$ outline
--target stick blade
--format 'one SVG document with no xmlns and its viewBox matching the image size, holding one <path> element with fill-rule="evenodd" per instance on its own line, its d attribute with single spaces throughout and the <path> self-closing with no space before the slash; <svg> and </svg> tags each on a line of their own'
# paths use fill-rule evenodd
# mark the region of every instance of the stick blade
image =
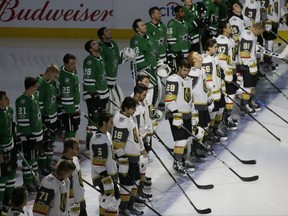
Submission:
<svg viewBox="0 0 288 216">
<path fill-rule="evenodd" d="M 243 181 L 248 182 L 255 181 L 259 179 L 259 176 L 257 175 L 249 177 L 243 177 L 239 176 L 239 178 Z"/>
<path fill-rule="evenodd" d="M 196 184 L 196 187 L 200 189 L 207 189 L 205 190 L 209 189 L 213 189 L 214 187 L 215 186 L 211 184 L 207 185 L 202 185 Z"/>
<path fill-rule="evenodd" d="M 212 212 L 213 211 L 209 208 L 205 209 L 201 209 L 203 210 L 196 209 L 197 213 L 202 214 L 208 214 Z"/>
<path fill-rule="evenodd" d="M 239 160 L 244 164 L 250 164 L 251 165 L 256 164 L 256 160 Z"/>
</svg>

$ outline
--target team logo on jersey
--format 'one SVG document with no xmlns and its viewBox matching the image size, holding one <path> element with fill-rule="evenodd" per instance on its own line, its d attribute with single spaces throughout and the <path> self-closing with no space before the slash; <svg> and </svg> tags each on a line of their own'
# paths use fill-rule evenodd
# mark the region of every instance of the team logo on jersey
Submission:
<svg viewBox="0 0 288 216">
<path fill-rule="evenodd" d="M 23 98 L 20 102 L 20 104 L 25 104 L 26 100 L 24 99 Z"/>
<path fill-rule="evenodd" d="M 190 102 L 191 98 L 191 92 L 190 88 L 184 88 L 184 99 L 188 104 Z"/>
<path fill-rule="evenodd" d="M 101 138 L 101 134 L 96 134 L 96 139 L 100 139 Z"/>
<path fill-rule="evenodd" d="M 124 117 L 120 117 L 119 119 L 119 123 L 123 123 L 125 120 L 125 118 Z"/>
<path fill-rule="evenodd" d="M 69 78 L 65 78 L 64 82 L 66 83 L 70 83 L 70 79 Z"/>
</svg>

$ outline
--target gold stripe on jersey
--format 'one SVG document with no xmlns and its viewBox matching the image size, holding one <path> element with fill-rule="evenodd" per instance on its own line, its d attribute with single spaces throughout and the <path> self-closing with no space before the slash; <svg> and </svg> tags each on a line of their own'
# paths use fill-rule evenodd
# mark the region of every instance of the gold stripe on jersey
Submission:
<svg viewBox="0 0 288 216">
<path fill-rule="evenodd" d="M 225 106 L 227 110 L 232 110 L 233 108 L 233 103 L 227 103 L 227 101 Z"/>
<path fill-rule="evenodd" d="M 105 212 L 105 216 L 117 216 L 118 215 L 118 211 L 113 210 L 115 211 L 111 210 L 106 210 Z"/>
<path fill-rule="evenodd" d="M 70 188 L 69 191 L 69 198 L 74 198 L 74 192 L 73 188 Z"/>
<path fill-rule="evenodd" d="M 106 164 L 107 160 L 106 158 L 98 158 L 94 156 L 93 157 L 93 165 L 105 166 L 104 165 Z"/>
<path fill-rule="evenodd" d="M 34 203 L 33 209 L 33 213 L 34 212 L 44 215 L 47 215 L 49 208 L 50 207 L 46 205 L 42 205 L 38 203 Z"/>
<path fill-rule="evenodd" d="M 112 141 L 113 147 L 115 149 L 124 148 L 125 146 L 125 142 L 122 142 Z"/>
<path fill-rule="evenodd" d="M 251 58 L 251 56 L 250 52 L 248 52 L 240 51 L 240 57 L 243 58 Z"/>
<path fill-rule="evenodd" d="M 249 100 L 250 99 L 250 95 L 244 92 L 242 94 L 243 100 Z"/>
<path fill-rule="evenodd" d="M 130 194 L 120 194 L 121 201 L 124 202 L 129 202 L 130 200 Z"/>
<path fill-rule="evenodd" d="M 184 147 L 180 146 L 174 146 L 174 152 L 175 154 L 179 154 L 183 155 L 184 153 Z"/>
<path fill-rule="evenodd" d="M 174 101 L 177 99 L 177 95 L 171 94 L 166 94 L 165 97 L 165 102 L 169 102 Z"/>
<path fill-rule="evenodd" d="M 225 60 L 225 62 L 228 58 L 229 57 L 225 54 L 221 53 L 222 54 L 218 54 L 219 58 L 219 60 Z"/>
</svg>

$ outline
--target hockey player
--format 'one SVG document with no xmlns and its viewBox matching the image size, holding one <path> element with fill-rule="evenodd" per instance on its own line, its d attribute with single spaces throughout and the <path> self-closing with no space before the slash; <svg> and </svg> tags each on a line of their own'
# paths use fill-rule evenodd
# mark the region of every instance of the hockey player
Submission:
<svg viewBox="0 0 288 216">
<path fill-rule="evenodd" d="M 188 27 L 184 19 L 185 15 L 185 12 L 182 6 L 179 5 L 174 8 L 175 18 L 170 20 L 167 25 L 168 32 L 167 33 L 168 48 L 170 53 L 173 57 L 176 62 L 176 69 L 174 66 L 174 73 L 177 73 L 178 69 L 179 66 L 183 58 L 186 58 L 188 54 L 190 47 L 188 32 Z"/>
<path fill-rule="evenodd" d="M 277 37 L 278 29 L 280 24 L 286 22 L 286 16 L 284 16 L 284 10 L 282 9 L 280 0 L 262 0 L 261 3 L 261 13 L 262 19 L 265 23 L 265 30 L 263 34 L 263 38 L 265 39 L 265 48 L 270 51 L 273 52 L 274 48 L 274 40 L 278 38 Z M 263 60 L 265 65 L 264 66 L 266 69 L 274 71 L 278 69 L 278 64 L 273 63 L 272 61 L 272 57 L 264 54 Z"/>
<path fill-rule="evenodd" d="M 216 40 L 218 45 L 218 59 L 219 65 L 221 69 L 221 73 L 224 75 L 223 79 L 225 82 L 225 89 L 227 94 L 233 99 L 238 89 L 235 84 L 238 76 L 239 82 L 243 79 L 241 74 L 236 74 L 236 54 L 234 51 L 236 44 L 234 40 L 230 37 L 232 32 L 232 27 L 230 23 L 226 21 L 219 24 L 219 35 Z M 225 102 L 226 102 L 223 119 L 224 124 L 226 125 L 228 130 L 236 130 L 237 126 L 233 119 L 232 119 L 231 115 L 233 108 L 233 101 L 229 98 L 225 96 Z"/>
<path fill-rule="evenodd" d="M 147 35 L 147 28 L 145 24 L 142 20 L 138 18 L 138 19 L 134 20 L 132 27 L 136 34 L 131 38 L 130 43 L 130 47 L 134 49 L 136 54 L 135 70 L 137 74 L 144 73 L 150 76 L 150 82 L 153 87 L 153 95 L 152 104 L 151 108 L 152 118 L 158 120 L 162 118 L 161 114 L 157 109 L 159 103 L 161 98 L 160 90 L 160 86 L 159 80 L 156 73 L 157 61 L 159 57 L 157 50 L 157 45 L 153 38 Z M 167 75 L 166 71 L 163 76 Z M 165 66 L 165 64 L 161 63 L 163 65 Z"/>
<path fill-rule="evenodd" d="M 9 99 L 5 91 L 0 91 L 0 120 L 1 118 L 0 125 L 0 170 L 1 168 L 0 177 L 0 182 L 1 186 L 0 195 L 0 215 L 6 211 L 5 207 L 9 205 L 9 200 L 10 202 L 12 192 L 15 186 L 16 171 L 17 165 L 16 147 L 14 143 L 15 127 L 13 120 L 13 111 L 11 107 L 9 107 Z"/>
<path fill-rule="evenodd" d="M 121 104 L 124 98 L 122 90 L 120 86 L 116 82 L 118 71 L 118 65 L 127 61 L 132 58 L 135 58 L 135 54 L 131 48 L 124 48 L 119 54 L 119 48 L 116 42 L 112 38 L 111 34 L 110 29 L 106 27 L 101 27 L 103 28 L 98 29 L 97 34 L 100 40 L 99 45 L 101 48 L 101 56 L 103 60 L 105 67 L 107 83 L 109 90 L 109 94 L 110 100 L 117 104 L 117 106 L 121 106 Z M 114 113 L 119 109 L 112 103 L 108 102 L 108 110 L 110 113 Z"/>
<path fill-rule="evenodd" d="M 207 10 L 206 13 L 206 18 L 207 16 L 210 20 L 210 23 L 208 28 L 208 32 L 204 35 L 202 35 L 202 43 L 203 47 L 205 47 L 205 43 L 209 38 L 216 37 L 218 34 L 219 19 L 220 13 L 219 15 L 220 5 L 223 0 L 203 0 L 203 2 Z"/>
<path fill-rule="evenodd" d="M 195 4 L 192 3 L 192 0 L 182 0 L 183 4 L 183 9 L 185 13 L 185 15 L 184 19 L 188 28 L 188 30 L 190 46 L 189 50 L 192 51 L 200 52 L 200 31 L 204 31 L 202 30 L 207 27 L 208 21 L 205 16 L 205 9 L 206 9 L 203 3 L 202 2 L 198 2 Z"/>
<path fill-rule="evenodd" d="M 245 0 L 245 2 L 243 6 L 242 14 L 246 16 L 251 20 L 253 26 L 254 23 L 259 23 L 260 21 L 261 16 L 260 15 L 260 8 L 261 6 L 260 1 L 256 0 Z"/>
<path fill-rule="evenodd" d="M 98 186 L 101 190 L 102 196 L 100 196 L 100 200 L 103 200 L 106 196 L 108 204 L 109 202 L 111 205 L 102 206 L 100 201 L 100 206 L 99 215 L 104 216 L 114 216 L 118 215 L 118 208 L 120 201 L 120 194 L 119 189 L 117 185 L 118 176 L 117 175 L 117 167 L 116 162 L 113 158 L 111 135 L 110 133 L 113 127 L 113 115 L 108 113 L 100 113 L 98 121 L 98 129 L 92 137 L 90 143 L 91 172 L 92 181 L 94 187 Z M 112 177 L 112 182 L 109 181 L 110 189 L 110 194 L 105 194 L 104 186 L 102 180 L 108 177 Z"/>
<path fill-rule="evenodd" d="M 256 114 L 255 110 L 260 106 L 251 100 L 250 94 L 255 94 L 255 88 L 257 81 L 257 73 L 258 69 L 257 65 L 256 50 L 257 37 L 263 33 L 264 29 L 263 25 L 260 23 L 256 23 L 251 27 L 247 30 L 243 30 L 240 37 L 239 42 L 239 46 L 238 63 L 241 65 L 236 69 L 243 74 L 243 86 L 245 90 L 242 94 L 242 100 L 241 102 L 244 107 L 245 112 L 252 114 Z"/>
<path fill-rule="evenodd" d="M 36 216 L 66 216 L 70 207 L 68 199 L 69 199 L 69 191 L 70 183 L 69 178 L 75 170 L 76 168 L 75 164 L 71 161 L 64 160 L 59 162 L 56 167 L 55 172 L 48 175 L 42 180 L 40 189 L 38 191 L 33 207 L 33 215 Z"/>
<path fill-rule="evenodd" d="M 105 65 L 103 59 L 100 55 L 101 48 L 98 43 L 94 40 L 90 40 L 85 43 L 85 49 L 89 54 L 85 59 L 83 63 L 83 69 L 84 73 L 83 80 L 83 97 L 86 102 L 87 106 L 88 114 L 90 121 L 88 121 L 86 139 L 86 150 L 89 150 L 89 145 L 92 134 L 91 132 L 95 132 L 98 122 L 98 117 L 101 112 L 106 109 L 107 104 L 109 99 L 109 93 L 107 81 L 106 76 L 106 72 Z"/>
<path fill-rule="evenodd" d="M 16 107 L 17 133 L 22 142 L 22 147 L 23 155 L 29 165 L 37 175 L 38 171 L 38 165 L 37 161 L 38 151 L 38 146 L 42 142 L 43 138 L 43 125 L 42 121 L 41 112 L 38 102 L 35 98 L 34 95 L 37 90 L 39 85 L 36 78 L 30 77 L 25 77 L 25 91 L 22 95 L 17 98 L 15 103 Z M 29 168 L 23 160 L 22 162 L 23 182 L 30 194 L 31 193 L 36 193 L 36 188 L 32 181 L 33 176 Z"/>
<path fill-rule="evenodd" d="M 70 182 L 69 201 L 69 205 L 74 207 L 78 206 L 79 210 L 78 212 L 77 212 L 79 216 L 87 216 L 86 208 L 86 204 L 84 194 L 84 188 L 81 169 L 79 160 L 78 158 L 80 149 L 79 145 L 79 141 L 77 139 L 70 137 L 72 138 L 66 138 L 64 141 L 64 145 L 63 154 L 61 157 L 60 161 L 62 160 L 71 161 L 75 164 L 76 168 L 72 174 L 69 178 Z"/>
<path fill-rule="evenodd" d="M 236 43 L 238 43 L 241 32 L 246 28 L 251 27 L 252 23 L 250 19 L 246 16 L 242 14 L 243 5 L 240 2 L 236 1 L 235 2 L 231 4 L 231 9 L 230 7 L 231 12 L 231 16 L 229 20 L 229 22 L 232 28 L 232 33 L 231 31 L 232 36 L 231 36 Z M 234 61 L 236 60 L 235 58 Z"/>
<path fill-rule="evenodd" d="M 225 102 L 224 95 L 222 95 L 222 81 L 221 72 L 219 66 L 218 59 L 216 56 L 218 49 L 217 41 L 211 38 L 206 41 L 205 50 L 205 54 L 202 55 L 203 60 L 202 64 L 202 68 L 206 74 L 206 87 L 214 104 L 214 109 L 209 112 L 210 118 L 210 122 L 209 127 L 210 135 L 212 134 L 219 137 L 222 140 L 227 140 L 227 134 L 223 132 L 219 126 L 222 120 L 223 110 L 224 112 Z M 223 83 L 223 84 L 225 88 L 225 84 Z"/>
<path fill-rule="evenodd" d="M 147 34 L 156 42 L 157 46 L 157 50 L 159 58 L 165 62 L 167 61 L 167 35 L 167 29 L 163 22 L 161 20 L 161 16 L 160 9 L 157 7 L 153 7 L 149 9 L 149 15 L 151 19 L 149 23 L 148 21 L 146 24 L 147 28 Z"/>
<path fill-rule="evenodd" d="M 144 187 L 145 178 L 147 165 L 149 160 L 147 150 L 146 152 L 147 146 L 149 149 L 149 143 L 147 143 L 148 139 L 147 138 L 146 140 L 147 136 L 152 136 L 151 131 L 146 124 L 145 115 L 145 108 L 144 101 L 146 97 L 148 90 L 148 89 L 145 85 L 141 84 L 137 84 L 134 88 L 134 92 L 132 97 L 134 98 L 137 103 L 136 111 L 135 112 L 133 116 L 134 120 L 136 123 L 138 127 L 139 134 L 139 138 L 142 146 L 141 145 L 141 149 L 145 148 L 146 149 L 142 151 L 142 155 L 140 157 L 140 163 L 139 161 L 140 169 L 140 177 L 141 175 L 139 186 L 137 186 L 138 191 L 138 195 L 142 197 L 143 198 L 152 198 L 152 194 L 148 194 L 143 191 Z M 137 204 L 142 204 L 141 201 Z M 137 203 L 137 199 L 136 202 Z"/>
<path fill-rule="evenodd" d="M 132 196 L 137 194 L 137 188 L 133 187 L 135 184 L 139 184 L 140 176 L 139 162 L 139 158 L 141 154 L 145 149 L 141 146 L 138 129 L 136 122 L 133 120 L 133 116 L 136 110 L 137 102 L 131 97 L 126 97 L 122 103 L 121 110 L 115 116 L 113 122 L 114 123 L 112 139 L 113 147 L 114 152 L 115 152 L 114 156 L 119 166 L 119 171 L 118 171 L 120 183 L 127 189 L 131 192 L 127 192 L 124 188 L 120 187 L 120 194 L 121 202 L 119 207 L 120 209 L 119 213 L 126 216 L 130 216 L 132 214 L 141 215 L 144 213 L 134 207 L 134 201 L 136 197 Z"/>
<path fill-rule="evenodd" d="M 55 81 L 59 75 L 59 70 L 57 66 L 53 64 L 49 65 L 45 72 L 37 77 L 37 79 L 39 86 L 35 94 L 35 96 L 39 104 L 41 112 L 42 117 L 42 121 L 44 128 L 43 137 L 44 137 L 41 148 L 39 148 L 38 167 L 41 174 L 45 176 L 49 174 L 52 170 L 51 166 L 53 154 L 53 144 L 56 138 L 57 124 L 57 113 L 58 107 L 56 101 L 56 88 Z"/>
<path fill-rule="evenodd" d="M 199 129 L 196 132 L 198 140 L 194 139 L 192 144 L 191 151 L 191 156 L 198 158 L 205 157 L 206 152 L 205 148 L 197 141 L 199 140 L 204 142 L 209 141 L 216 142 L 220 142 L 219 138 L 212 135 L 208 137 L 208 128 L 210 120 L 209 111 L 213 111 L 214 105 L 213 100 L 209 99 L 208 101 L 208 94 L 206 86 L 206 76 L 205 72 L 202 68 L 202 64 L 203 60 L 202 56 L 196 52 L 192 52 L 188 55 L 188 59 L 192 66 L 188 76 L 192 78 L 193 99 L 194 105 L 195 110 L 193 110 L 193 120 L 192 118 L 193 127 Z M 204 134 L 203 128 L 206 129 Z M 201 128 L 196 127 L 199 125 Z"/>
<path fill-rule="evenodd" d="M 187 172 L 187 169 L 195 170 L 195 166 L 192 165 L 186 158 L 188 147 L 187 143 L 189 136 L 186 131 L 182 127 L 182 125 L 192 132 L 191 124 L 192 125 L 191 121 L 192 115 L 191 116 L 193 106 L 192 101 L 192 83 L 191 79 L 187 77 L 191 68 L 191 64 L 185 59 L 183 59 L 180 66 L 177 74 L 173 74 L 167 78 L 166 85 L 165 103 L 166 113 L 165 118 L 168 119 L 170 126 L 174 142 L 175 142 L 174 148 L 174 152 L 175 160 L 173 164 L 173 169 L 177 172 L 184 174 Z"/>
<path fill-rule="evenodd" d="M 60 74 L 58 80 L 58 84 L 60 95 L 61 100 L 60 105 L 62 112 L 61 118 L 64 125 L 65 133 L 65 137 L 75 137 L 77 131 L 80 123 L 80 93 L 79 78 L 77 74 L 76 67 L 76 58 L 73 54 L 67 53 L 63 58 L 64 65 L 60 69 Z"/>
<path fill-rule="evenodd" d="M 27 189 L 23 186 L 18 186 L 13 190 L 12 195 L 11 204 L 12 206 L 7 213 L 7 216 L 28 216 L 30 215 L 28 211 L 23 208 L 27 205 L 28 199 L 28 193 Z"/>
</svg>

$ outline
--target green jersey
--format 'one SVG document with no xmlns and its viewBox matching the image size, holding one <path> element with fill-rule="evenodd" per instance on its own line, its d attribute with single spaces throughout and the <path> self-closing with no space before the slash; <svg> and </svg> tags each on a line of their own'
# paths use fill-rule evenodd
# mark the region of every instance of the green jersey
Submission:
<svg viewBox="0 0 288 216">
<path fill-rule="evenodd" d="M 210 17 L 210 21 L 211 23 L 209 27 L 209 32 L 210 30 L 211 35 L 215 36 L 218 35 L 219 21 L 219 16 L 220 4 L 213 3 L 213 0 L 204 0 L 203 2 L 207 9 L 206 16 L 209 17 Z"/>
<path fill-rule="evenodd" d="M 167 42 L 167 29 L 165 25 L 161 22 L 156 25 L 151 22 L 147 22 L 149 23 L 146 23 L 147 29 L 147 34 L 152 38 L 153 38 L 157 45 L 157 49 L 159 57 L 165 61 L 166 61 Z"/>
<path fill-rule="evenodd" d="M 101 56 L 103 59 L 105 67 L 106 73 L 107 84 L 110 85 L 114 86 L 115 85 L 118 71 L 118 64 L 121 64 L 122 62 L 122 58 L 120 58 L 119 49 L 117 44 L 112 39 L 111 42 L 107 43 L 100 41 L 99 44 L 102 49 L 101 52 Z"/>
<path fill-rule="evenodd" d="M 74 71 L 70 72 L 66 70 L 64 66 L 63 65 L 60 69 L 60 74 L 58 79 L 61 102 L 60 106 L 62 106 L 63 110 L 63 112 L 67 113 L 72 114 L 78 111 L 79 111 L 80 105 L 80 93 L 79 78 L 76 71 Z"/>
<path fill-rule="evenodd" d="M 37 141 L 41 141 L 43 137 L 43 127 L 40 108 L 38 102 L 33 95 L 30 97 L 23 94 L 17 98 L 15 103 L 16 107 L 16 111 L 17 131 L 18 135 L 24 140 L 26 139 L 22 136 L 24 135 L 26 137 L 30 136 L 34 136 L 36 140 Z"/>
<path fill-rule="evenodd" d="M 83 98 L 86 99 L 91 98 L 92 93 L 93 95 L 95 94 L 101 98 L 99 99 L 105 99 L 109 97 L 109 92 L 106 77 L 106 71 L 104 62 L 102 57 L 95 57 L 91 55 L 90 55 L 85 58 L 85 59 L 83 63 L 84 76 L 83 77 Z"/>
<path fill-rule="evenodd" d="M 183 7 L 184 13 L 185 11 L 185 15 L 184 19 L 186 23 L 188 30 L 189 39 L 191 44 L 195 44 L 199 42 L 200 38 L 199 37 L 199 30 L 195 21 L 196 18 L 199 17 L 198 11 L 197 9 L 197 5 L 195 4 L 194 3 L 190 9 L 189 9 L 184 6 Z"/>
<path fill-rule="evenodd" d="M 158 58 L 159 58 L 157 51 L 157 46 L 155 41 L 151 37 L 147 35 L 141 36 L 137 34 L 131 38 L 130 43 L 130 47 L 133 48 L 136 54 L 136 65 L 137 69 L 135 70 L 139 71 L 146 68 L 156 68 Z"/>
<path fill-rule="evenodd" d="M 10 151 L 13 147 L 14 146 L 13 139 L 12 122 L 13 124 L 13 111 L 10 107 L 10 110 L 7 106 L 6 109 L 2 110 L 0 108 L 0 120 L 1 118 L 0 125 L 0 154 L 2 154 L 4 152 Z"/>
<path fill-rule="evenodd" d="M 52 81 L 47 80 L 49 81 L 44 80 L 42 76 L 40 74 L 37 78 L 37 80 L 39 84 L 39 86 L 35 94 L 35 97 L 38 101 L 40 108 L 42 116 L 45 117 L 45 120 L 50 122 L 50 124 L 56 122 L 57 118 L 57 111 L 58 107 L 56 101 L 56 88 Z"/>
<path fill-rule="evenodd" d="M 167 25 L 168 31 L 167 30 L 168 35 L 168 40 L 167 38 L 168 43 L 169 51 L 173 53 L 177 53 L 181 52 L 184 58 L 187 57 L 189 51 L 190 45 L 188 37 L 188 28 L 185 21 L 184 20 L 180 21 L 176 19 L 171 19 L 168 23 Z"/>
</svg>

